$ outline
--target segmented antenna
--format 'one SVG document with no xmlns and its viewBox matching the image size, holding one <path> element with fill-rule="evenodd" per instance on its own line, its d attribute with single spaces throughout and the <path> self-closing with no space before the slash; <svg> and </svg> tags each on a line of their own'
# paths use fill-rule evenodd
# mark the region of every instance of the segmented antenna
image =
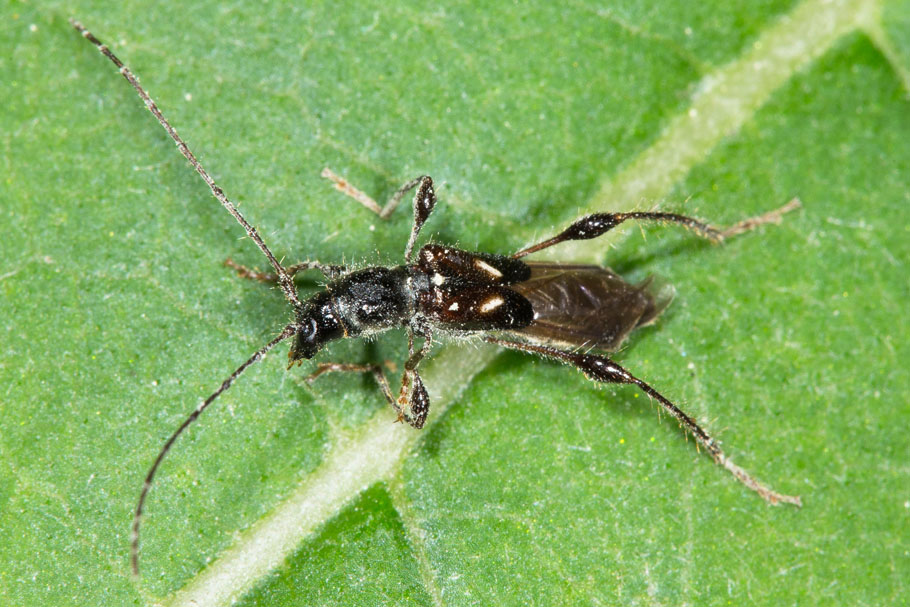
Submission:
<svg viewBox="0 0 910 607">
<path fill-rule="evenodd" d="M 70 18 L 70 23 L 85 38 L 95 45 L 101 53 L 117 66 L 121 74 L 136 91 L 147 107 L 175 143 L 180 151 L 210 188 L 214 196 L 247 232 L 248 236 L 253 240 L 272 265 L 278 277 L 278 283 L 287 298 L 297 310 L 302 306 L 296 292 L 292 280 L 283 266 L 279 263 L 253 226 L 248 222 L 215 182 L 190 150 L 187 145 L 163 115 L 157 105 L 139 83 L 137 77 L 97 38 L 78 21 Z"/>
<path fill-rule="evenodd" d="M 135 90 L 148 108 L 175 143 L 180 151 L 210 188 L 214 196 L 240 224 L 270 262 L 278 278 L 279 285 L 287 298 L 297 310 L 301 304 L 291 279 L 284 267 L 279 263 L 253 226 L 247 221 L 205 170 L 176 131 L 163 115 L 155 103 L 139 83 L 135 75 L 97 38 L 79 22 L 71 19 L 71 25 L 98 48 L 101 53 L 117 66 L 120 72 Z M 138 576 L 139 531 L 144 504 L 158 468 L 178 437 L 198 418 L 200 414 L 231 386 L 233 381 L 280 343 L 297 332 L 297 326 L 291 322 L 278 335 L 255 353 L 232 373 L 215 392 L 197 406 L 165 443 L 148 471 L 136 506 L 131 529 L 130 559 L 133 574 Z"/>
<path fill-rule="evenodd" d="M 246 369 L 260 360 L 268 352 L 278 344 L 297 332 L 297 327 L 293 323 L 286 326 L 278 336 L 261 348 L 239 367 L 222 383 L 220 387 L 198 406 L 184 421 L 170 437 L 159 452 L 153 464 L 147 473 L 135 511 L 132 525 L 130 557 L 133 574 L 138 576 L 138 563 L 139 533 L 141 517 L 146 498 L 159 466 L 175 441 L 189 425 L 193 423 L 207 407 L 232 385 L 233 381 L 243 373 Z"/>
</svg>

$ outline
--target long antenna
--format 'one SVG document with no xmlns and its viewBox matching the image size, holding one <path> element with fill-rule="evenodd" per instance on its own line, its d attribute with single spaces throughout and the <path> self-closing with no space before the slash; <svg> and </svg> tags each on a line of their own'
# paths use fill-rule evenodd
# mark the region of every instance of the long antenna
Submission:
<svg viewBox="0 0 910 607">
<path fill-rule="evenodd" d="M 149 110 L 176 144 L 180 151 L 210 188 L 214 196 L 246 231 L 249 236 L 268 259 L 278 276 L 278 283 L 286 297 L 295 308 L 299 309 L 301 305 L 292 281 L 285 269 L 277 260 L 251 224 L 247 221 L 210 176 L 175 130 L 161 112 L 156 104 L 139 83 L 137 77 L 97 38 L 78 21 L 70 18 L 69 23 L 85 38 L 95 45 L 101 53 L 117 66 L 121 74 L 136 91 Z"/>
<path fill-rule="evenodd" d="M 296 310 L 302 306 L 290 276 L 258 234 L 257 230 L 248 222 L 215 182 L 190 150 L 187 145 L 163 115 L 156 104 L 139 83 L 137 77 L 97 38 L 78 21 L 70 19 L 71 25 L 85 38 L 95 45 L 102 54 L 108 58 L 136 91 L 147 107 L 175 143 L 180 151 L 209 187 L 215 197 L 245 230 L 269 261 L 274 269 L 280 286 L 286 297 Z M 278 335 L 256 352 L 233 372 L 218 389 L 196 407 L 164 444 L 146 475 L 132 521 L 130 558 L 133 574 L 138 576 L 139 533 L 142 513 L 148 493 L 160 465 L 176 440 L 199 416 L 210 405 L 233 384 L 234 380 L 262 358 L 277 345 L 297 332 L 297 326 L 291 322 Z"/>
<path fill-rule="evenodd" d="M 131 538 L 130 557 L 133 574 L 138 576 L 139 571 L 138 567 L 139 533 L 141 517 L 146 498 L 159 466 L 177 438 L 182 434 L 187 427 L 195 421 L 204 410 L 232 385 L 233 381 L 249 367 L 259 361 L 268 352 L 278 344 L 297 332 L 296 326 L 292 323 L 284 328 L 280 334 L 260 349 L 241 365 L 222 383 L 220 387 L 198 406 L 169 438 L 159 452 L 154 462 L 147 473 L 133 517 Z"/>
</svg>

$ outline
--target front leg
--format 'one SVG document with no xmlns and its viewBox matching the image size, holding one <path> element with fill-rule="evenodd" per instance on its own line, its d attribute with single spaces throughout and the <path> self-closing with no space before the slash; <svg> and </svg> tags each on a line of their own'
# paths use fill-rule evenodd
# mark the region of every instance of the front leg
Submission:
<svg viewBox="0 0 910 607">
<path fill-rule="evenodd" d="M 305 378 L 306 384 L 312 384 L 317 378 L 326 373 L 335 372 L 371 373 L 374 377 L 382 392 L 387 401 L 394 407 L 394 399 L 388 382 L 381 367 L 375 364 L 364 364 L 336 363 L 328 362 L 319 364 L 314 372 Z"/>
<path fill-rule="evenodd" d="M 308 261 L 288 266 L 285 270 L 291 279 L 298 273 L 310 269 L 316 269 L 321 272 L 324 276 L 330 280 L 337 278 L 345 274 L 347 270 L 345 266 L 325 264 L 315 261 Z M 279 278 L 276 273 L 264 272 L 241 265 L 229 258 L 225 260 L 224 265 L 235 270 L 240 277 L 261 282 L 278 284 Z"/>
</svg>

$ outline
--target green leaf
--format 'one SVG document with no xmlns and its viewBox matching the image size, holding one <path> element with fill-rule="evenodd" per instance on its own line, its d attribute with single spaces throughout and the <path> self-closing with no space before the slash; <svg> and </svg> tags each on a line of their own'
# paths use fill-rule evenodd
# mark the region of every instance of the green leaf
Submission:
<svg viewBox="0 0 910 607">
<path fill-rule="evenodd" d="M 388 4 L 281 6 L 257 3 L 5 5 L 0 68 L 3 239 L 0 260 L 0 603 L 21 605 L 148 604 L 246 605 L 895 604 L 908 593 L 910 337 L 906 316 L 910 251 L 910 66 L 910 7 L 907 2 L 820 1 L 698 4 Z M 166 439 L 191 410 L 291 318 L 279 291 L 232 276 L 223 259 L 265 267 L 264 259 L 187 164 L 114 67 L 68 25 L 70 15 L 81 20 L 132 68 L 211 173 L 280 257 L 360 264 L 399 264 L 412 219 L 405 207 L 384 223 L 318 177 L 326 165 L 381 201 L 415 175 L 430 174 L 439 184 L 440 204 L 425 229 L 425 238 L 504 253 L 552 235 L 583 212 L 659 206 L 727 226 L 800 197 L 804 207 L 782 220 L 714 247 L 673 226 L 625 227 L 618 236 L 555 248 L 553 258 L 608 264 L 634 281 L 655 273 L 677 286 L 677 299 L 656 325 L 637 332 L 615 359 L 700 420 L 735 461 L 771 486 L 803 497 L 804 508 L 770 507 L 714 463 L 633 387 L 596 387 L 575 370 L 550 362 L 460 342 L 440 344 L 424 370 L 434 414 L 422 433 L 396 423 L 370 378 L 335 374 L 306 385 L 311 366 L 284 371 L 283 346 L 245 374 L 174 446 L 151 491 L 142 532 L 142 580 L 128 574 L 129 525 L 145 472 Z M 372 342 L 348 341 L 326 348 L 321 361 L 403 361 L 404 335 L 395 330 Z"/>
</svg>

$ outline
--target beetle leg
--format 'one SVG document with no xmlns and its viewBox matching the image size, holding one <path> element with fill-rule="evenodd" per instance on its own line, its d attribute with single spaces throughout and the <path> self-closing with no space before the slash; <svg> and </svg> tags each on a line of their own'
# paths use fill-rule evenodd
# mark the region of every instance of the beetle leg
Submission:
<svg viewBox="0 0 910 607">
<path fill-rule="evenodd" d="M 688 431 L 711 455 L 717 463 L 729 471 L 741 482 L 771 504 L 781 502 L 801 506 L 800 498 L 779 493 L 762 484 L 730 460 L 710 435 L 698 425 L 696 421 L 648 384 L 633 375 L 607 357 L 579 352 L 568 352 L 548 346 L 504 340 L 493 337 L 484 337 L 485 341 L 508 348 L 531 353 L 557 360 L 576 367 L 590 379 L 598 382 L 622 384 L 634 384 L 649 396 L 654 399 Z"/>
<path fill-rule="evenodd" d="M 341 276 L 347 271 L 346 266 L 323 264 L 317 261 L 308 261 L 292 265 L 285 268 L 289 277 L 293 278 L 297 273 L 311 269 L 317 269 L 327 278 L 331 280 Z M 229 258 L 225 260 L 224 265 L 235 270 L 239 277 L 267 283 L 278 283 L 278 276 L 274 273 L 264 272 L 241 265 Z"/>
<path fill-rule="evenodd" d="M 308 384 L 312 384 L 317 378 L 326 373 L 335 372 L 371 373 L 375 379 L 388 403 L 398 411 L 397 405 L 393 396 L 387 379 L 382 369 L 379 365 L 371 364 L 357 364 L 326 362 L 318 365 L 315 371 L 304 379 Z"/>
<path fill-rule="evenodd" d="M 678 224 L 693 230 L 699 235 L 716 242 L 722 241 L 728 237 L 743 233 L 765 223 L 779 223 L 782 215 L 801 206 L 799 200 L 795 198 L 784 206 L 759 216 L 742 221 L 725 230 L 713 227 L 692 217 L 672 213 L 652 212 L 602 213 L 591 214 L 577 220 L 562 232 L 551 238 L 521 250 L 513 255 L 514 258 L 520 258 L 566 241 L 593 239 L 602 235 L 627 220 L 667 222 Z"/>
<path fill-rule="evenodd" d="M 403 374 L 396 408 L 399 412 L 399 421 L 405 421 L 415 428 L 420 429 L 424 426 L 429 410 L 430 402 L 428 394 L 417 369 L 420 362 L 429 351 L 432 344 L 432 336 L 427 328 L 422 329 L 425 344 L 418 350 L 414 349 L 414 330 L 408 327 L 409 357 L 405 364 L 405 369 Z"/>
<path fill-rule="evenodd" d="M 336 189 L 356 200 L 382 218 L 387 219 L 399 204 L 401 200 L 410 190 L 417 188 L 413 202 L 414 214 L 414 222 L 405 252 L 405 259 L 409 262 L 418 235 L 423 225 L 435 206 L 437 201 L 432 179 L 428 176 L 420 176 L 405 183 L 399 188 L 384 207 L 380 207 L 375 200 L 329 169 L 324 167 L 321 176 L 332 181 Z"/>
</svg>

